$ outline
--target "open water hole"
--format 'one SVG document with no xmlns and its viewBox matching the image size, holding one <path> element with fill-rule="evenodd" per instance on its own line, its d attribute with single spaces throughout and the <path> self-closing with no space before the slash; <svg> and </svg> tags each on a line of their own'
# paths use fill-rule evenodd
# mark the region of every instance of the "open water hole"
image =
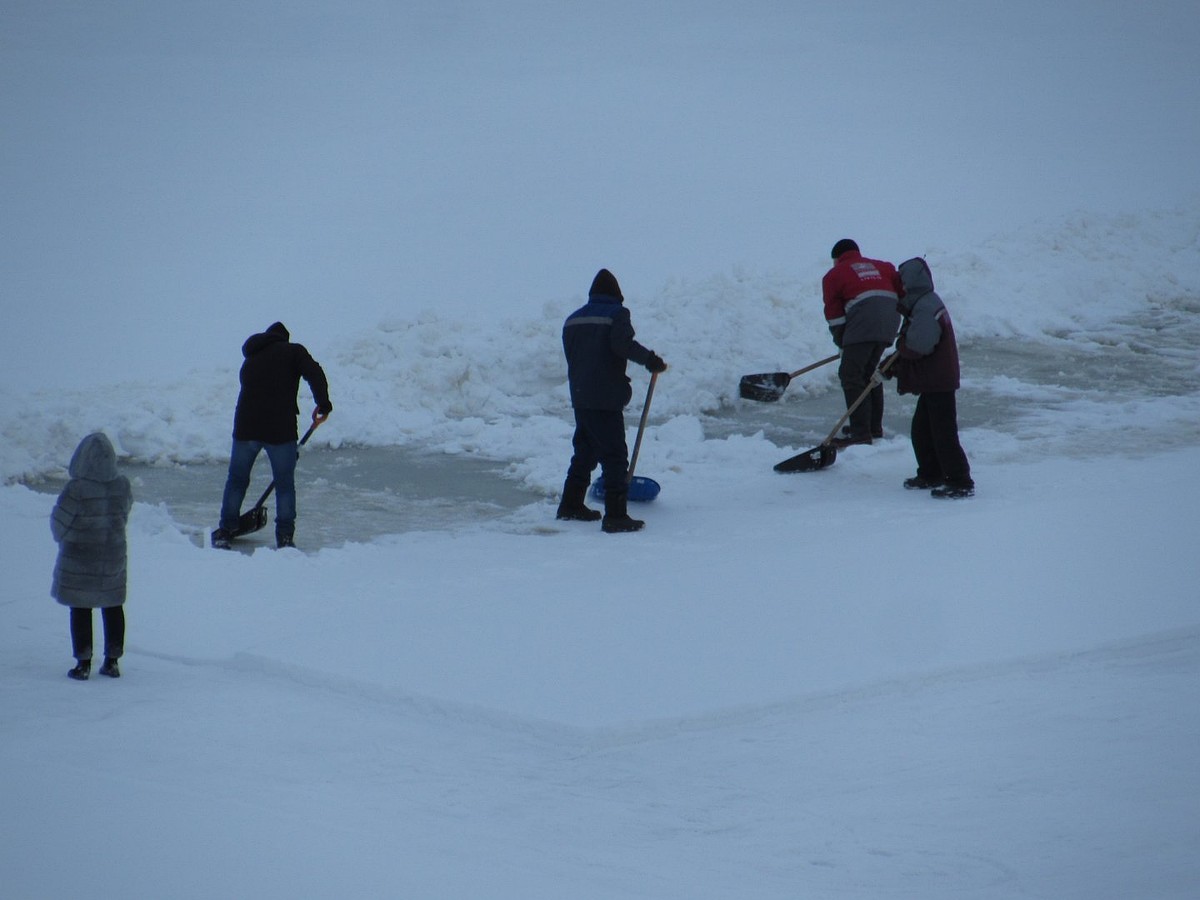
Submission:
<svg viewBox="0 0 1200 900">
<path fill-rule="evenodd" d="M 450 530 L 475 522 L 499 519 L 524 506 L 547 498 L 503 475 L 507 462 L 398 447 L 302 448 L 297 470 L 297 545 L 305 551 L 415 530 Z M 1200 304 L 1165 322 L 1159 316 L 1117 332 L 1116 336 L 1065 335 L 1059 345 L 994 339 L 963 344 L 961 351 L 965 385 L 958 398 L 961 428 L 981 427 L 1021 435 L 1021 419 L 1036 402 L 1022 396 L 1022 384 L 1039 391 L 1048 386 L 1065 395 L 1122 402 L 1130 398 L 1200 393 L 1200 365 L 1194 348 L 1200 344 Z M 706 437 L 717 438 L 761 432 L 778 445 L 805 450 L 822 442 L 846 408 L 838 388 L 807 394 L 799 377 L 776 403 L 739 402 L 701 418 Z M 208 534 L 216 525 L 226 472 L 225 463 L 165 466 L 125 461 L 120 469 L 131 479 L 137 501 L 165 505 L 170 515 L 197 544 L 206 544 Z M 885 434 L 906 436 L 915 398 L 898 396 L 891 381 L 885 385 Z M 257 462 L 243 510 L 249 509 L 270 482 L 270 469 L 264 453 Z M 273 544 L 273 499 L 267 502 L 272 524 L 235 544 L 245 550 Z M 47 478 L 28 483 L 31 488 L 49 494 L 60 492 L 64 480 Z M 994 376 L 1007 376 L 1003 391 L 988 387 Z M 635 426 L 637 409 L 627 410 L 627 425 Z M 571 451 L 568 444 L 562 448 L 564 472 Z"/>
</svg>

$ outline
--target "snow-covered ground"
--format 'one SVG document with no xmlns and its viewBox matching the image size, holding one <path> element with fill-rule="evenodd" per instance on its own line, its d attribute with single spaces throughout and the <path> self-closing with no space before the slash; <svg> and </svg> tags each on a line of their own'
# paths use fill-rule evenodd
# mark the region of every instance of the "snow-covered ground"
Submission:
<svg viewBox="0 0 1200 900">
<path fill-rule="evenodd" d="M 585 12 L 561 5 L 206 4 L 203 12 L 181 5 L 8 4 L 0 36 L 13 138 L 3 142 L 7 324 L 0 334 L 0 539 L 6 586 L 0 605 L 0 895 L 51 899 L 99 890 L 126 897 L 780 898 L 1194 898 L 1200 891 L 1199 565 L 1193 552 L 1200 512 L 1200 176 L 1193 164 L 1199 19 L 1190 5 L 1007 4 L 1001 12 L 922 0 L 899 11 L 887 5 L 639 4 Z M 138 502 L 130 524 L 129 632 L 122 680 L 69 681 L 67 612 L 49 599 L 51 497 L 25 484 L 61 472 L 82 435 L 103 428 L 129 463 L 196 468 L 226 455 L 241 340 L 280 317 L 326 367 L 336 408 L 313 452 L 384 446 L 497 464 L 535 500 L 509 514 L 323 545 L 305 539 L 305 521 L 356 510 L 306 507 L 301 463 L 299 551 L 212 552 L 160 502 Z M 829 367 L 794 381 L 780 404 L 751 406 L 735 397 L 740 374 L 797 368 L 831 352 L 817 294 L 830 244 L 846 234 L 893 261 L 926 253 L 963 345 L 962 421 L 979 495 L 947 504 L 899 488 L 914 466 L 902 425 L 912 400 L 889 394 L 890 437 L 818 473 L 780 477 L 770 466 L 822 439 L 837 397 Z M 558 329 L 601 264 L 620 277 L 641 340 L 666 357 L 638 470 L 664 485 L 636 536 L 553 520 L 571 433 Z M 867 107 L 880 116 L 881 138 L 843 134 Z"/>
<path fill-rule="evenodd" d="M 0 863 L 17 896 L 59 897 L 105 883 L 130 896 L 727 897 L 1191 897 L 1200 881 L 1195 683 L 1200 673 L 1200 628 L 1195 607 L 1196 447 L 1135 460 L 1120 457 L 979 465 L 980 496 L 949 506 L 897 488 L 910 463 L 899 438 L 812 476 L 776 476 L 767 449 L 744 441 L 713 450 L 739 458 L 739 477 L 670 481 L 638 536 L 606 537 L 587 525 L 556 528 L 548 501 L 495 526 L 408 535 L 332 550 L 223 554 L 195 547 L 157 508 L 138 506 L 131 529 L 130 638 L 121 681 L 69 682 L 66 613 L 45 596 L 54 551 L 45 526 L 49 498 L 15 486 L 2 491 L 8 576 L 2 633 L 5 797 Z"/>
</svg>

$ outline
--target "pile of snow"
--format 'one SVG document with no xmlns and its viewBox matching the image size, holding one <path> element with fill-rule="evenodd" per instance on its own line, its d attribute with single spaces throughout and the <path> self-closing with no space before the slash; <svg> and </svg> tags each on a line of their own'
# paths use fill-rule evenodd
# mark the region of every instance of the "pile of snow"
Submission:
<svg viewBox="0 0 1200 900">
<path fill-rule="evenodd" d="M 521 473 L 532 485 L 549 490 L 561 477 L 563 447 L 569 444 L 570 416 L 560 338 L 561 320 L 582 301 L 590 273 L 585 273 L 579 292 L 530 316 L 427 311 L 386 320 L 370 331 L 328 338 L 296 334 L 327 370 L 336 413 L 314 438 L 316 444 L 403 445 L 522 461 L 532 468 Z M 980 250 L 927 253 L 938 287 L 952 310 L 961 341 L 997 337 L 1017 343 L 1053 344 L 1069 339 L 1074 350 L 1101 350 L 1160 306 L 1194 302 L 1200 294 L 1200 218 L 1193 209 L 1139 215 L 1072 217 L 991 241 Z M 789 370 L 828 355 L 831 347 L 820 304 L 822 265 L 788 276 L 737 271 L 696 280 L 676 278 L 649 294 L 642 286 L 623 284 L 639 339 L 672 365 L 654 399 L 655 419 L 694 418 L 737 403 L 737 380 L 746 372 Z M 0 473 L 7 482 L 61 469 L 81 435 L 97 429 L 109 433 L 121 457 L 178 463 L 221 459 L 228 453 L 241 335 L 232 340 L 227 368 L 166 375 L 162 382 L 89 385 L 68 391 L 0 389 L 0 401 L 10 413 L 0 428 Z M 836 372 L 829 366 L 809 375 L 789 391 L 792 398 L 833 388 Z M 699 434 L 692 425 L 674 424 L 672 434 Z M 646 379 L 635 366 L 636 392 Z M 973 377 L 968 355 L 964 376 Z"/>
</svg>

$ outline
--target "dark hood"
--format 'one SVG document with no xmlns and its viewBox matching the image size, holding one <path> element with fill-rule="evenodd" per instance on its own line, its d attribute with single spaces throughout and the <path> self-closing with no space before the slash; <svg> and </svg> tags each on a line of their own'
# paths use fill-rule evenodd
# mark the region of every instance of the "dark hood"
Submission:
<svg viewBox="0 0 1200 900">
<path fill-rule="evenodd" d="M 253 335 L 244 342 L 242 349 L 243 355 L 247 358 L 271 344 L 278 343 L 287 343 L 290 339 L 290 334 L 284 325 L 280 322 L 274 322 L 265 332 Z"/>
<path fill-rule="evenodd" d="M 71 477 L 100 482 L 108 482 L 117 478 L 116 455 L 113 446 L 105 434 L 97 432 L 87 436 L 81 441 L 72 458 L 68 470 Z"/>
<path fill-rule="evenodd" d="M 601 269 L 595 277 L 589 290 L 589 298 L 610 298 L 615 300 L 619 303 L 623 303 L 623 296 L 618 282 L 614 275 L 607 269 Z"/>
</svg>

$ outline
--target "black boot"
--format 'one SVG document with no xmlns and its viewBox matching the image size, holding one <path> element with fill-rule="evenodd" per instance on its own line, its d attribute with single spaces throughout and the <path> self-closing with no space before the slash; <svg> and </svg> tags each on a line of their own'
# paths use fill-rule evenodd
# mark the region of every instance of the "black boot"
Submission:
<svg viewBox="0 0 1200 900">
<path fill-rule="evenodd" d="M 276 549 L 295 548 L 294 537 L 294 532 L 290 530 L 277 529 L 276 534 Z"/>
<path fill-rule="evenodd" d="M 112 678 L 120 678 L 120 672 L 117 658 L 113 657 L 106 657 L 99 670 L 99 674 Z"/>
<path fill-rule="evenodd" d="M 627 512 L 627 491 L 622 489 L 616 490 L 608 489 L 605 495 L 605 511 L 602 523 L 602 530 L 607 533 L 615 533 L 634 532 L 644 528 L 644 521 L 631 518 Z"/>
<path fill-rule="evenodd" d="M 582 484 L 568 477 L 564 484 L 562 498 L 555 517 L 560 520 L 596 521 L 601 518 L 601 513 L 586 506 L 585 499 L 588 484 Z"/>
<path fill-rule="evenodd" d="M 82 681 L 88 680 L 90 675 L 91 661 L 90 659 L 77 660 L 76 666 L 69 670 L 67 674 L 69 678 Z"/>
</svg>

